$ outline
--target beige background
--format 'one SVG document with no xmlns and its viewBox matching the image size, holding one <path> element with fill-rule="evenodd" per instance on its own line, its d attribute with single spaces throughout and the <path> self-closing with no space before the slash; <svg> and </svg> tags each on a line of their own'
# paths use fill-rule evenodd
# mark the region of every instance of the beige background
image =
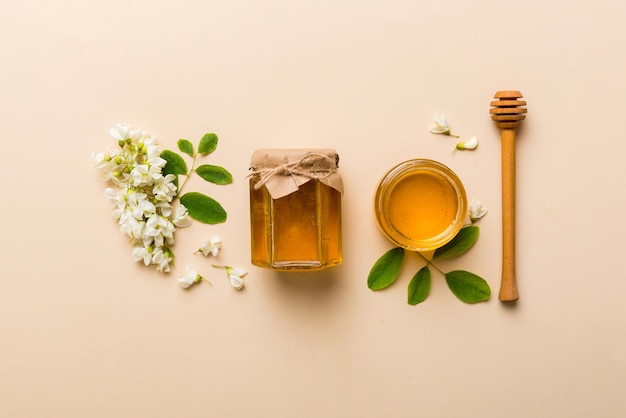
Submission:
<svg viewBox="0 0 626 418">
<path fill-rule="evenodd" d="M 625 3 L 611 0 L 494 2 L 381 0 L 319 1 L 32 1 L 2 0 L 0 7 L 0 117 L 2 133 L 2 254 L 0 290 L 0 406 L 5 417 L 345 417 L 618 417 L 626 415 L 626 320 L 624 258 L 626 198 L 622 171 L 626 157 L 624 117 L 626 90 Z M 115 145 L 106 130 L 116 121 L 127 121 L 158 136 L 161 147 L 173 149 L 178 138 L 196 140 L 211 130 L 220 136 L 219 148 L 206 162 L 224 165 L 235 175 L 235 183 L 222 188 L 195 181 L 189 187 L 212 194 L 230 211 L 228 223 L 216 226 L 197 224 L 177 232 L 177 265 L 169 276 L 131 261 L 131 251 L 113 221 L 89 153 Z M 466 306 L 452 295 L 441 276 L 434 275 L 430 298 L 416 308 L 406 304 L 407 283 L 421 265 L 417 257 L 409 257 L 397 284 L 376 294 L 365 286 L 369 267 L 390 245 L 377 230 L 370 205 L 378 179 L 394 164 L 412 157 L 434 158 L 450 166 L 463 180 L 470 196 L 479 198 L 491 211 L 481 222 L 481 238 L 468 255 L 441 265 L 448 270 L 463 268 L 479 274 L 490 283 L 494 295 L 488 303 Z M 335 147 L 340 154 L 344 184 L 344 264 L 318 274 L 278 274 L 250 266 L 246 173 L 251 152 L 260 147 Z M 500 134 L 487 114 L 493 93 L 503 89 L 520 89 L 528 102 L 529 116 L 518 134 L 518 273 L 521 298 L 517 306 L 506 307 L 497 300 L 500 270 Z M 204 239 L 216 234 L 224 240 L 219 262 L 249 268 L 245 291 L 236 292 L 206 258 L 191 254 Z M 445 112 L 455 133 L 481 140 L 477 151 L 451 153 L 455 140 L 427 133 L 435 112 Z M 192 264 L 215 283 L 182 290 L 175 281 Z"/>
</svg>

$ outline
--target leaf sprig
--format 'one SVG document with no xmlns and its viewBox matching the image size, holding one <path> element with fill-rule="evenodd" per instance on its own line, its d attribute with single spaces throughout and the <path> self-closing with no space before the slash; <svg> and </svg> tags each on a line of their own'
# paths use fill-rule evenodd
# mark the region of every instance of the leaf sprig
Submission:
<svg viewBox="0 0 626 418">
<path fill-rule="evenodd" d="M 221 166 L 205 164 L 196 167 L 197 156 L 207 156 L 216 150 L 218 142 L 218 136 L 213 133 L 207 133 L 200 139 L 196 153 L 193 143 L 186 139 L 178 139 L 177 146 L 180 151 L 192 158 L 191 166 L 189 169 L 183 157 L 176 152 L 169 150 L 163 150 L 160 156 L 167 162 L 163 169 L 163 174 L 174 174 L 177 178 L 175 182 L 178 186 L 178 176 L 185 176 L 184 182 L 178 188 L 176 197 L 180 199 L 180 203 L 186 207 L 191 218 L 206 224 L 216 224 L 225 222 L 227 218 L 227 213 L 220 203 L 207 195 L 197 192 L 181 193 L 194 172 L 206 181 L 218 185 L 225 185 L 233 182 L 232 174 Z"/>
<path fill-rule="evenodd" d="M 491 294 L 490 287 L 484 279 L 473 273 L 463 270 L 457 270 L 445 272 L 436 266 L 432 261 L 454 258 L 462 255 L 471 249 L 478 239 L 479 235 L 479 226 L 469 225 L 462 228 L 456 236 L 447 244 L 435 251 L 433 255 L 433 260 L 429 260 L 420 253 L 416 253 L 427 263 L 412 278 L 408 287 L 408 304 L 416 305 L 424 301 L 429 296 L 431 281 L 431 267 L 443 275 L 449 288 L 455 296 L 463 302 L 471 304 L 488 300 Z M 395 247 L 383 254 L 375 263 L 370 271 L 367 281 L 368 287 L 374 291 L 386 288 L 395 282 L 400 274 L 402 263 L 405 257 L 406 250 L 400 247 Z"/>
</svg>

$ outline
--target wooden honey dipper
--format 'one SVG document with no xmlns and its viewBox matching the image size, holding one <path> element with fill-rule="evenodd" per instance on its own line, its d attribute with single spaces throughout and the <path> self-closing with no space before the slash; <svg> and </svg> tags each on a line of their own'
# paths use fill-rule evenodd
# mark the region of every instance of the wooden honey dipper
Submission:
<svg viewBox="0 0 626 418">
<path fill-rule="evenodd" d="M 527 101 L 518 100 L 524 96 L 518 91 L 499 91 L 494 96 L 495 100 L 491 102 L 490 114 L 497 127 L 501 129 L 502 145 L 502 241 L 503 245 L 502 276 L 499 299 L 504 302 L 512 302 L 519 299 L 515 270 L 515 192 L 516 188 L 515 173 L 515 147 L 516 129 L 526 117 L 527 110 L 525 106 Z"/>
</svg>

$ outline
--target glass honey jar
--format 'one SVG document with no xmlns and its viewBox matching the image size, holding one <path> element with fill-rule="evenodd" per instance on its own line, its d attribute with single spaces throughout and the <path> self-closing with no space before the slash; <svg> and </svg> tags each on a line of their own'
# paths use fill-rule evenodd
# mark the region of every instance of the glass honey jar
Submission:
<svg viewBox="0 0 626 418">
<path fill-rule="evenodd" d="M 343 186 L 341 177 L 337 171 L 339 158 L 335 150 L 329 149 L 261 149 L 254 152 L 251 159 L 249 187 L 250 191 L 251 257 L 252 265 L 264 267 L 279 271 L 315 271 L 342 263 L 341 204 Z"/>
<path fill-rule="evenodd" d="M 384 235 L 395 244 L 406 249 L 423 252 L 430 252 L 446 244 L 457 234 L 464 224 L 468 211 L 466 192 L 460 179 L 450 168 L 436 161 L 425 159 L 413 159 L 399 164 L 391 169 L 380 181 L 375 196 L 375 213 L 377 222 Z"/>
</svg>

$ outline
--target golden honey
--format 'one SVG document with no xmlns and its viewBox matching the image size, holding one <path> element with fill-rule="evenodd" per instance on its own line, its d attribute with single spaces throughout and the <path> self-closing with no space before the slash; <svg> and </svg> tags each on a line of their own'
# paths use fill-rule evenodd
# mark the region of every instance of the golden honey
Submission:
<svg viewBox="0 0 626 418">
<path fill-rule="evenodd" d="M 336 171 L 338 159 L 334 150 L 257 150 L 253 155 L 251 166 L 253 173 L 250 180 L 251 262 L 255 265 L 281 271 L 297 271 L 318 270 L 342 263 L 341 208 L 342 185 L 341 179 Z"/>
<path fill-rule="evenodd" d="M 375 198 L 375 211 L 377 222 L 382 232 L 394 243 L 409 250 L 420 251 L 431 251 L 444 245 L 455 236 L 463 225 L 468 210 L 465 190 L 459 178 L 447 167 L 433 160 L 416 159 L 404 162 L 391 169 L 379 183 Z"/>
</svg>

